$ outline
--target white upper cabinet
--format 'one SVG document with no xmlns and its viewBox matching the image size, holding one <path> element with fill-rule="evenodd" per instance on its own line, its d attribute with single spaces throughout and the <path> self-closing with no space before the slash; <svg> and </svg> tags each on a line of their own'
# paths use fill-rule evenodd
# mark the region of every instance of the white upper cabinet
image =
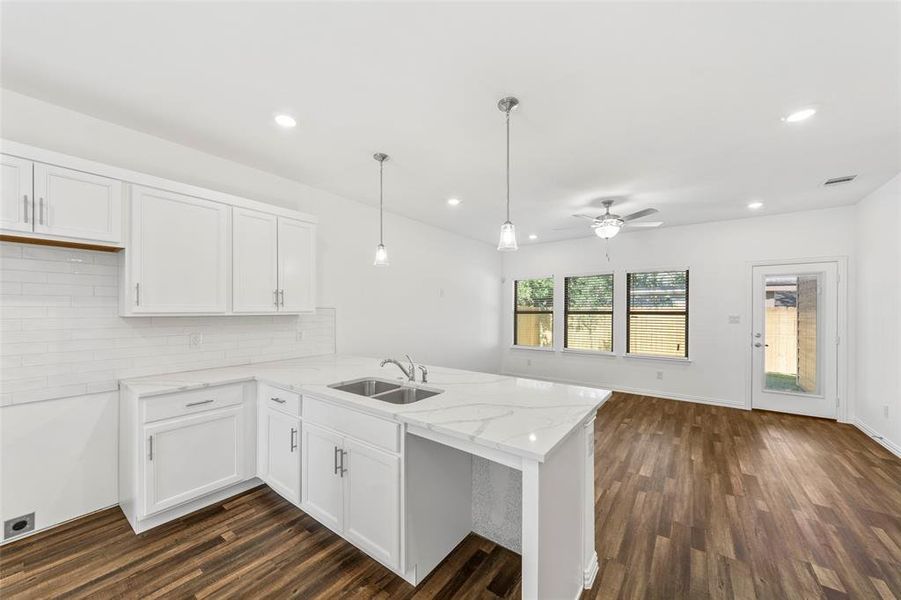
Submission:
<svg viewBox="0 0 901 600">
<path fill-rule="evenodd" d="M 233 313 L 254 313 L 283 312 L 292 313 L 313 311 L 315 302 L 314 288 L 315 282 L 315 225 L 303 221 L 235 207 L 233 214 L 233 265 L 232 269 L 233 291 Z"/>
<path fill-rule="evenodd" d="M 0 165 L 2 169 L 0 173 L 0 228 L 7 230 L 29 232 L 33 231 L 33 178 L 33 162 L 8 155 L 0 155 Z"/>
<path fill-rule="evenodd" d="M 254 313 L 275 312 L 279 309 L 278 278 L 278 218 L 273 215 L 235 207 L 233 211 L 233 280 L 232 291 L 233 313 Z"/>
<path fill-rule="evenodd" d="M 278 274 L 280 301 L 280 310 L 288 312 L 300 312 L 313 311 L 315 307 L 315 243 L 315 225 L 294 219 L 278 217 Z"/>
<path fill-rule="evenodd" d="M 126 287 L 120 301 L 120 314 L 168 313 L 172 314 L 211 313 L 225 313 L 227 309 L 230 206 L 179 194 L 133 185 L 131 201 L 131 227 L 127 251 L 129 268 Z"/>
<path fill-rule="evenodd" d="M 43 234 L 113 243 L 122 242 L 122 183 L 117 180 L 56 166 L 34 162 L 34 232 Z"/>
</svg>

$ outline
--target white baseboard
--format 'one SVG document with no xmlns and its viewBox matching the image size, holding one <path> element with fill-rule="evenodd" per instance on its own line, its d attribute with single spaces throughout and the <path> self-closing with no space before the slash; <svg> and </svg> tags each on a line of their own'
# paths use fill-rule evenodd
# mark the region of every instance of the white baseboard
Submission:
<svg viewBox="0 0 901 600">
<path fill-rule="evenodd" d="M 109 509 L 117 507 L 119 504 L 114 504 L 109 506 L 103 507 L 77 516 L 69 519 L 48 525 L 21 535 L 5 539 L 0 542 L 0 546 L 20 541 L 35 535 L 61 526 L 66 524 Z"/>
<path fill-rule="evenodd" d="M 590 589 L 593 585 L 599 570 L 599 566 L 597 553 L 594 552 L 590 562 L 583 572 L 583 585 L 584 589 Z"/>
<path fill-rule="evenodd" d="M 886 438 L 878 432 L 858 419 L 854 419 L 851 423 L 852 424 L 867 435 L 872 439 L 890 451 L 896 456 L 901 458 L 901 447 Z"/>
<path fill-rule="evenodd" d="M 503 371 L 503 375 L 561 383 L 580 386 L 607 389 L 619 392 L 665 399 L 712 405 L 738 409 L 748 410 L 743 401 L 726 401 L 719 399 L 682 394 L 677 394 L 622 386 L 565 379 L 552 379 L 531 374 Z"/>
</svg>

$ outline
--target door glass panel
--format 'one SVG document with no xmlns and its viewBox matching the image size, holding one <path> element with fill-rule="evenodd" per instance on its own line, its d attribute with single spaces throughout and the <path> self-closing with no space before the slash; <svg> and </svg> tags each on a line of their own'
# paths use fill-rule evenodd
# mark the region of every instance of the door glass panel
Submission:
<svg viewBox="0 0 901 600">
<path fill-rule="evenodd" d="M 818 363 L 820 338 L 819 333 L 818 305 L 821 283 L 821 273 L 811 274 L 767 275 L 765 281 L 765 387 L 768 391 L 798 393 L 818 394 L 820 389 Z"/>
</svg>

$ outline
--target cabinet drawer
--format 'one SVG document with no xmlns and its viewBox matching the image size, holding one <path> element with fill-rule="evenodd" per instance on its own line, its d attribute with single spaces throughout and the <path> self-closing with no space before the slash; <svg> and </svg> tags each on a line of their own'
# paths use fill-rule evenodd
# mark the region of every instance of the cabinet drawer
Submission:
<svg viewBox="0 0 901 600">
<path fill-rule="evenodd" d="M 243 384 L 220 386 L 149 398 L 143 400 L 143 422 L 146 423 L 205 411 L 243 403 Z"/>
<path fill-rule="evenodd" d="M 262 404 L 267 407 L 270 407 L 294 416 L 301 416 L 301 395 L 295 392 L 286 390 L 263 383 L 259 383 L 258 391 L 258 395 Z"/>
<path fill-rule="evenodd" d="M 349 436 L 395 453 L 400 452 L 400 428 L 399 424 L 327 402 L 306 396 L 303 403 L 303 419 L 329 428 Z"/>
</svg>

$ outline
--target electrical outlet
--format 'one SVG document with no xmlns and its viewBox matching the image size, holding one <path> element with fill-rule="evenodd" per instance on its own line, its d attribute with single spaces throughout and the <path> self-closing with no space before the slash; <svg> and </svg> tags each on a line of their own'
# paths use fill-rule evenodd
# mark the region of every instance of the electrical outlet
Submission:
<svg viewBox="0 0 901 600">
<path fill-rule="evenodd" d="M 196 348 L 200 347 L 203 343 L 203 335 L 200 333 L 190 333 L 189 336 L 189 348 Z"/>
<path fill-rule="evenodd" d="M 304 340 L 304 331 L 300 330 L 296 332 L 296 341 L 300 342 Z"/>
<path fill-rule="evenodd" d="M 5 540 L 33 531 L 35 524 L 35 513 L 34 512 L 4 521 L 4 532 L 3 539 Z"/>
<path fill-rule="evenodd" d="M 526 361 L 526 365 L 530 367 L 532 366 L 532 361 L 531 359 L 527 359 Z"/>
<path fill-rule="evenodd" d="M 740 324 L 741 320 L 739 315 L 729 315 L 728 318 L 728 323 L 731 324 Z"/>
<path fill-rule="evenodd" d="M 662 371 L 657 371 L 656 374 L 656 378 L 659 380 L 663 380 L 664 376 L 664 372 Z"/>
</svg>

